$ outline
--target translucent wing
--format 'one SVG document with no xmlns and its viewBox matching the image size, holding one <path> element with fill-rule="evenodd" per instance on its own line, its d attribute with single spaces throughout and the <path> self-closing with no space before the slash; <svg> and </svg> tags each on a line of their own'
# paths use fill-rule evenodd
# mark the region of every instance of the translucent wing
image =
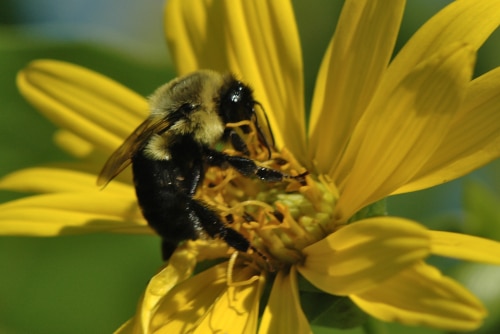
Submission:
<svg viewBox="0 0 500 334">
<path fill-rule="evenodd" d="M 148 118 L 136 128 L 133 132 L 108 159 L 98 177 L 97 184 L 99 186 L 105 187 L 109 182 L 131 164 L 131 160 L 134 154 L 144 147 L 150 137 L 156 133 L 161 133 L 167 130 L 172 125 L 163 118 L 156 119 L 152 118 Z"/>
</svg>

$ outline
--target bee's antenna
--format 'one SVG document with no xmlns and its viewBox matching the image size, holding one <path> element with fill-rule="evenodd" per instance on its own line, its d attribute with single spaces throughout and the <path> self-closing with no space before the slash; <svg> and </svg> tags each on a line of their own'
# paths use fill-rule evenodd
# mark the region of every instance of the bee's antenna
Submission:
<svg viewBox="0 0 500 334">
<path fill-rule="evenodd" d="M 258 118 L 255 112 L 254 113 L 255 117 L 255 121 L 254 121 L 257 131 L 257 135 L 259 140 L 266 148 L 268 152 L 268 159 L 272 158 L 271 157 L 271 147 L 273 147 L 275 142 L 274 137 L 267 114 L 266 114 L 265 110 L 260 102 L 256 101 L 254 103 L 261 108 L 262 112 L 264 115 L 267 127 L 268 132 L 271 138 L 271 146 L 269 143 L 257 120 Z"/>
</svg>

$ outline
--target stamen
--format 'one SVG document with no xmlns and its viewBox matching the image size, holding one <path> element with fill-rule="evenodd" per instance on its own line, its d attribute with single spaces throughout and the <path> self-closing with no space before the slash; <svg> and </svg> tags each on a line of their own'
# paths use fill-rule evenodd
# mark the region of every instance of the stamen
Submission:
<svg viewBox="0 0 500 334">
<path fill-rule="evenodd" d="M 259 279 L 259 275 L 255 275 L 246 280 L 235 282 L 233 279 L 233 272 L 239 253 L 240 252 L 236 251 L 230 257 L 228 262 L 227 273 L 226 278 L 227 276 L 227 282 L 228 286 L 233 287 L 239 287 L 251 284 Z"/>
<path fill-rule="evenodd" d="M 316 241 L 324 238 L 328 231 L 336 228 L 333 216 L 333 209 L 337 196 L 329 189 L 334 186 L 327 179 L 312 175 L 300 165 L 291 153 L 284 148 L 280 151 L 272 150 L 272 158 L 268 156 L 266 149 L 256 136 L 255 125 L 250 121 L 241 121 L 227 126 L 235 129 L 248 147 L 250 154 L 249 158 L 255 161 L 257 165 L 276 171 L 276 175 L 282 174 L 283 182 L 272 182 L 243 176 L 231 168 L 212 167 L 208 169 L 203 185 L 197 195 L 202 200 L 216 209 L 232 228 L 242 234 L 250 243 L 250 251 L 239 255 L 251 262 L 259 265 L 267 270 L 298 262 L 303 260 L 302 249 Z M 228 284 L 239 287 L 240 282 L 234 283 L 231 271 L 228 273 Z M 233 270 L 237 256 L 236 252 L 230 259 L 229 271 Z M 242 154 L 226 147 L 224 154 Z M 249 284 L 255 281 L 251 279 L 242 282 L 241 284 Z M 247 126 L 251 131 L 247 133 L 240 129 Z"/>
<path fill-rule="evenodd" d="M 238 210 L 243 208 L 247 206 L 258 206 L 263 208 L 270 212 L 274 211 L 274 208 L 270 205 L 264 202 L 256 200 L 246 200 L 235 205 L 232 209 L 234 210 Z"/>
</svg>

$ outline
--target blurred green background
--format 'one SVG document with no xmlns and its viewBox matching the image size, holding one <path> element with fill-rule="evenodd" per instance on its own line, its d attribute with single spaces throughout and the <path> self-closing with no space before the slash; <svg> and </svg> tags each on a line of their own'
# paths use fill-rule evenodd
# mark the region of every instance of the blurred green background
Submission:
<svg viewBox="0 0 500 334">
<path fill-rule="evenodd" d="M 33 59 L 52 58 L 73 62 L 103 73 L 146 96 L 158 86 L 175 77 L 162 34 L 162 0 L 135 1 L 131 0 L 1 0 L 0 5 L 0 149 L 1 156 L 0 176 L 20 168 L 51 162 L 71 159 L 53 145 L 52 138 L 55 127 L 41 116 L 20 97 L 15 85 L 15 74 Z M 0 333 L 110 333 L 133 315 L 138 299 L 151 276 L 161 265 L 158 239 L 150 236 L 88 235 L 52 238 L 0 237 Z M 431 227 L 473 234 L 500 240 L 500 165 L 497 161 L 460 180 L 421 192 L 394 197 L 389 200 L 389 213 L 417 220 Z M 294 4 L 302 42 L 306 74 L 306 94 L 310 97 L 319 62 L 334 29 L 342 2 L 327 0 L 307 2 L 296 0 Z M 492 266 L 470 264 L 441 259 L 430 260 L 467 286 L 487 304 L 490 314 L 480 333 L 497 333 L 500 329 L 500 269 Z M 401 46 L 421 24 L 450 1 L 412 1 L 408 4 L 397 48 Z M 476 72 L 480 74 L 500 65 L 500 34 L 497 30 L 480 51 Z M 388 333 L 440 333 L 426 328 L 412 328 L 387 324 Z M 1 191 L 0 200 L 5 201 L 21 195 Z M 324 329 L 316 327 L 314 332 L 325 333 Z"/>
</svg>

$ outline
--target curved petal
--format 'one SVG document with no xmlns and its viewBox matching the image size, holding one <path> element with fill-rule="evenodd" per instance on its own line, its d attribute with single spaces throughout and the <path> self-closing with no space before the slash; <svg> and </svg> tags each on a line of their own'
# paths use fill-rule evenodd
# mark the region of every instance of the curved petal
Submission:
<svg viewBox="0 0 500 334">
<path fill-rule="evenodd" d="M 0 179 L 0 189 L 23 192 L 46 193 L 71 192 L 90 192 L 99 190 L 96 184 L 97 175 L 69 169 L 53 167 L 34 167 L 15 171 Z M 107 193 L 128 194 L 134 197 L 134 190 L 132 186 L 119 182 L 113 182 L 108 185 L 104 191 Z"/>
<path fill-rule="evenodd" d="M 324 57 L 318 76 L 313 98 L 308 134 L 309 138 L 311 159 L 316 162 L 319 173 L 326 173 L 337 165 L 341 155 L 356 123 L 370 101 L 375 90 L 390 60 L 402 17 L 405 1 L 401 0 L 381 1 L 362 1 L 354 0 L 345 3 L 333 38 Z"/>
<path fill-rule="evenodd" d="M 393 91 L 379 91 L 373 102 L 356 127 L 337 171 L 332 177 L 339 184 L 340 196 L 337 207 L 341 220 L 345 220 L 361 208 L 386 196 L 405 183 L 420 170 L 421 166 L 427 161 L 441 143 L 465 95 L 467 85 L 471 77 L 475 53 L 467 45 L 453 44 L 415 68 Z"/>
<path fill-rule="evenodd" d="M 54 141 L 60 148 L 64 150 L 68 153 L 78 158 L 82 159 L 90 155 L 94 151 L 94 147 L 88 142 L 79 137 L 72 132 L 65 130 L 57 130 L 54 135 Z"/>
<path fill-rule="evenodd" d="M 150 332 L 173 333 L 202 333 L 213 332 L 256 333 L 257 323 L 259 301 L 265 278 L 248 267 L 229 268 L 226 262 L 210 268 L 181 283 L 168 292 L 158 304 L 151 321 Z M 228 282 L 228 270 L 233 270 L 233 276 L 234 282 Z"/>
<path fill-rule="evenodd" d="M 292 7 L 290 1 L 188 1 L 170 0 L 166 6 L 165 25 L 167 39 L 180 75 L 204 68 L 208 68 L 223 72 L 230 71 L 254 88 L 256 98 L 264 106 L 270 121 L 278 147 L 285 145 L 300 158 L 305 151 L 305 130 L 302 59 L 299 38 Z"/>
<path fill-rule="evenodd" d="M 357 221 L 340 229 L 319 242 L 305 248 L 303 252 L 306 257 L 305 262 L 297 267 L 298 271 L 310 282 L 320 289 L 334 295 L 347 295 L 360 292 L 377 286 L 384 281 L 429 255 L 430 248 L 429 233 L 423 226 L 405 219 L 390 217 L 381 217 Z"/>
<path fill-rule="evenodd" d="M 185 247 L 176 250 L 170 258 L 168 265 L 161 269 L 159 273 L 152 277 L 139 303 L 136 315 L 114 332 L 123 334 L 127 333 L 144 334 L 152 333 L 150 329 L 151 322 L 158 305 L 164 299 L 166 295 L 173 287 L 189 278 L 191 276 L 196 264 L 196 249 Z"/>
<path fill-rule="evenodd" d="M 164 16 L 165 26 L 165 34 L 173 61 L 177 69 L 177 73 L 181 76 L 197 70 L 207 68 L 224 72 L 228 70 L 229 66 L 227 51 L 227 36 L 225 36 L 223 18 L 225 5 L 223 1 L 214 1 L 210 0 L 196 1 L 171 0 L 166 3 Z"/>
<path fill-rule="evenodd" d="M 146 225 L 139 210 L 135 196 L 115 193 L 111 195 L 97 191 L 93 192 L 47 194 L 28 197 L 8 202 L 0 205 L 0 231 L 2 235 L 49 236 L 94 233 L 100 232 L 146 234 L 151 234 L 152 230 Z"/>
<path fill-rule="evenodd" d="M 498 27 L 500 23 L 500 2 L 488 0 L 462 0 L 460 1 L 454 1 L 434 16 L 421 27 L 411 38 L 392 61 L 384 78 L 381 84 L 386 89 L 391 89 L 401 82 L 415 66 L 447 46 L 456 42 L 463 43 L 469 45 L 473 50 L 477 51 L 484 42 Z"/>
<path fill-rule="evenodd" d="M 82 139 L 94 145 L 102 151 L 109 153 L 118 147 L 121 143 L 147 115 L 148 109 L 146 100 L 132 91 L 104 76 L 85 68 L 68 63 L 52 60 L 39 60 L 33 62 L 18 74 L 17 83 L 20 90 L 24 97 L 49 119 L 59 126 L 72 132 Z"/>
<path fill-rule="evenodd" d="M 217 331 L 219 328 L 225 332 L 234 331 L 235 333 L 250 334 L 255 334 L 257 330 L 259 307 L 260 298 L 264 287 L 265 282 L 264 275 L 256 276 L 252 269 L 247 268 L 242 272 L 238 273 L 238 279 L 250 280 L 253 278 L 258 278 L 251 283 L 239 285 L 238 283 L 232 287 L 231 282 L 225 291 L 213 304 L 213 309 L 204 316 L 197 329 L 194 333 L 204 334 L 211 330 Z M 249 276 L 251 272 L 253 276 Z"/>
<path fill-rule="evenodd" d="M 433 267 L 421 263 L 404 271 L 373 289 L 360 294 L 349 296 L 360 308 L 370 315 L 387 322 L 395 321 L 410 325 L 421 325 L 441 329 L 467 331 L 475 329 L 481 325 L 482 319 L 486 316 L 486 312 L 479 300 L 459 284 L 450 278 L 443 277 L 439 271 Z"/>
<path fill-rule="evenodd" d="M 452 123 L 450 132 L 446 135 L 443 141 L 434 154 L 415 176 L 411 179 L 409 183 L 398 189 L 395 193 L 402 193 L 414 191 L 434 186 L 460 177 L 492 161 L 500 156 L 500 66 L 474 80 L 470 84 L 462 107 Z"/>
<path fill-rule="evenodd" d="M 462 234 L 440 231 L 430 231 L 431 241 L 431 253 L 442 256 L 450 257 L 470 261 L 500 265 L 500 243 L 495 241 L 478 237 Z"/>
<path fill-rule="evenodd" d="M 303 334 L 312 333 L 307 319 L 301 308 L 297 284 L 296 271 L 293 266 L 288 274 L 283 271 L 279 271 L 272 288 L 269 299 L 260 323 L 259 334 L 274 333 L 292 333 Z"/>
</svg>

